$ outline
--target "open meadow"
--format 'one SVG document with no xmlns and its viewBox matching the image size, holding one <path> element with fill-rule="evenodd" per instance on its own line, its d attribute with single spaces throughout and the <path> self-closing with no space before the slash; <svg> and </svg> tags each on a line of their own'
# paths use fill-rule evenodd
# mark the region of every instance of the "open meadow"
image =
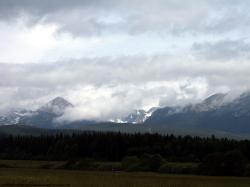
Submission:
<svg viewBox="0 0 250 187">
<path fill-rule="evenodd" d="M 180 175 L 172 175 L 149 173 L 140 173 L 110 172 L 103 172 L 81 171 L 64 170 L 44 169 L 11 168 L 0 168 L 0 185 L 3 186 L 30 186 L 28 187 L 35 186 L 45 187 L 48 186 L 54 186 L 89 187 L 157 187 L 249 187 L 250 182 L 250 178 L 222 177 L 208 177 L 202 176 Z"/>
</svg>

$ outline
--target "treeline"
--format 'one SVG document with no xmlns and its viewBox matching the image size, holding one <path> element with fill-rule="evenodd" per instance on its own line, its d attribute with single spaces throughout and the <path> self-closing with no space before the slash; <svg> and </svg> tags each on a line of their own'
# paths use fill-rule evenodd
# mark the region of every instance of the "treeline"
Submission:
<svg viewBox="0 0 250 187">
<path fill-rule="evenodd" d="M 103 161 L 121 161 L 126 156 L 139 156 L 139 157 L 145 153 L 152 154 L 159 154 L 169 161 L 188 162 L 199 162 L 210 153 L 222 152 L 226 152 L 234 150 L 239 150 L 245 155 L 247 159 L 250 159 L 250 140 L 240 140 L 242 141 L 228 139 L 226 138 L 220 139 L 213 137 L 205 138 L 186 136 L 182 137 L 182 136 L 151 134 L 133 134 L 111 133 L 106 133 L 86 132 L 82 133 L 69 135 L 61 134 L 35 137 L 31 136 L 9 136 L 0 138 L 0 159 L 19 159 L 54 160 L 67 160 L 71 158 L 92 158 Z"/>
<path fill-rule="evenodd" d="M 239 169 L 238 174 L 231 173 L 231 175 L 242 175 L 247 163 L 250 158 L 250 141 L 246 140 L 233 140 L 225 138 L 219 139 L 213 136 L 208 138 L 186 136 L 182 136 L 151 134 L 133 134 L 111 133 L 86 132 L 84 133 L 74 134 L 70 135 L 60 134 L 53 136 L 41 136 L 37 137 L 29 136 L 9 136 L 0 138 L 0 159 L 13 159 L 36 160 L 82 160 L 88 158 L 98 161 L 119 162 L 127 163 L 128 171 L 131 166 L 141 167 L 145 167 L 146 160 L 155 163 L 157 159 L 160 163 L 156 166 L 148 166 L 149 170 L 158 170 L 164 162 L 165 166 L 167 162 L 190 162 L 203 163 L 198 166 L 203 171 L 200 173 L 208 174 L 223 175 L 228 170 L 234 170 Z M 216 174 L 213 170 L 217 172 Z"/>
</svg>

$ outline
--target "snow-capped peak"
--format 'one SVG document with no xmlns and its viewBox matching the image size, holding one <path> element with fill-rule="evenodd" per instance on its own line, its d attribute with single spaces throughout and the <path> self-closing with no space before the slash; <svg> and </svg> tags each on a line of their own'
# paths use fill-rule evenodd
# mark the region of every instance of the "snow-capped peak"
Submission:
<svg viewBox="0 0 250 187">
<path fill-rule="evenodd" d="M 135 110 L 131 113 L 125 117 L 121 119 L 111 120 L 110 120 L 111 122 L 124 123 L 128 123 L 139 124 L 145 122 L 152 114 L 157 108 L 158 107 L 154 107 L 152 108 L 147 111 L 140 109 Z"/>
<path fill-rule="evenodd" d="M 207 98 L 202 102 L 193 106 L 192 109 L 196 111 L 207 111 L 215 109 L 221 106 L 225 103 L 225 97 L 228 95 L 226 94 L 219 93 L 212 95 Z"/>
</svg>

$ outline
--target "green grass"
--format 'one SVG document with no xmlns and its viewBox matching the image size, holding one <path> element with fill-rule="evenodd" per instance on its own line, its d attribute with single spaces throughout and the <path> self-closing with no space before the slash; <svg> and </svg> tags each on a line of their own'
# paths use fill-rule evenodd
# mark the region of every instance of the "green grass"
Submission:
<svg viewBox="0 0 250 187">
<path fill-rule="evenodd" d="M 13 168 L 0 168 L 0 186 L 59 186 L 84 187 L 249 187 L 250 182 L 250 178 L 222 177 L 210 177 L 196 176 L 174 175 L 170 175 L 150 173 L 130 173 L 116 172 L 118 173 L 110 172 L 96 172 L 80 171 L 37 169 Z"/>
</svg>

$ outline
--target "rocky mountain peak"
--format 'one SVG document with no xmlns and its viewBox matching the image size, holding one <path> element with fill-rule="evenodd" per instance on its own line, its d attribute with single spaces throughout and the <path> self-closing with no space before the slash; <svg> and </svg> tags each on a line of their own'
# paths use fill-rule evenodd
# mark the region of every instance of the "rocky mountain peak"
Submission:
<svg viewBox="0 0 250 187">
<path fill-rule="evenodd" d="M 60 115 L 64 113 L 65 109 L 70 107 L 70 108 L 74 107 L 73 104 L 72 104 L 65 99 L 61 97 L 58 97 L 54 98 L 54 99 L 50 101 L 46 104 L 38 109 L 38 111 L 46 112 L 49 113 L 53 113 L 59 115 Z"/>
</svg>

